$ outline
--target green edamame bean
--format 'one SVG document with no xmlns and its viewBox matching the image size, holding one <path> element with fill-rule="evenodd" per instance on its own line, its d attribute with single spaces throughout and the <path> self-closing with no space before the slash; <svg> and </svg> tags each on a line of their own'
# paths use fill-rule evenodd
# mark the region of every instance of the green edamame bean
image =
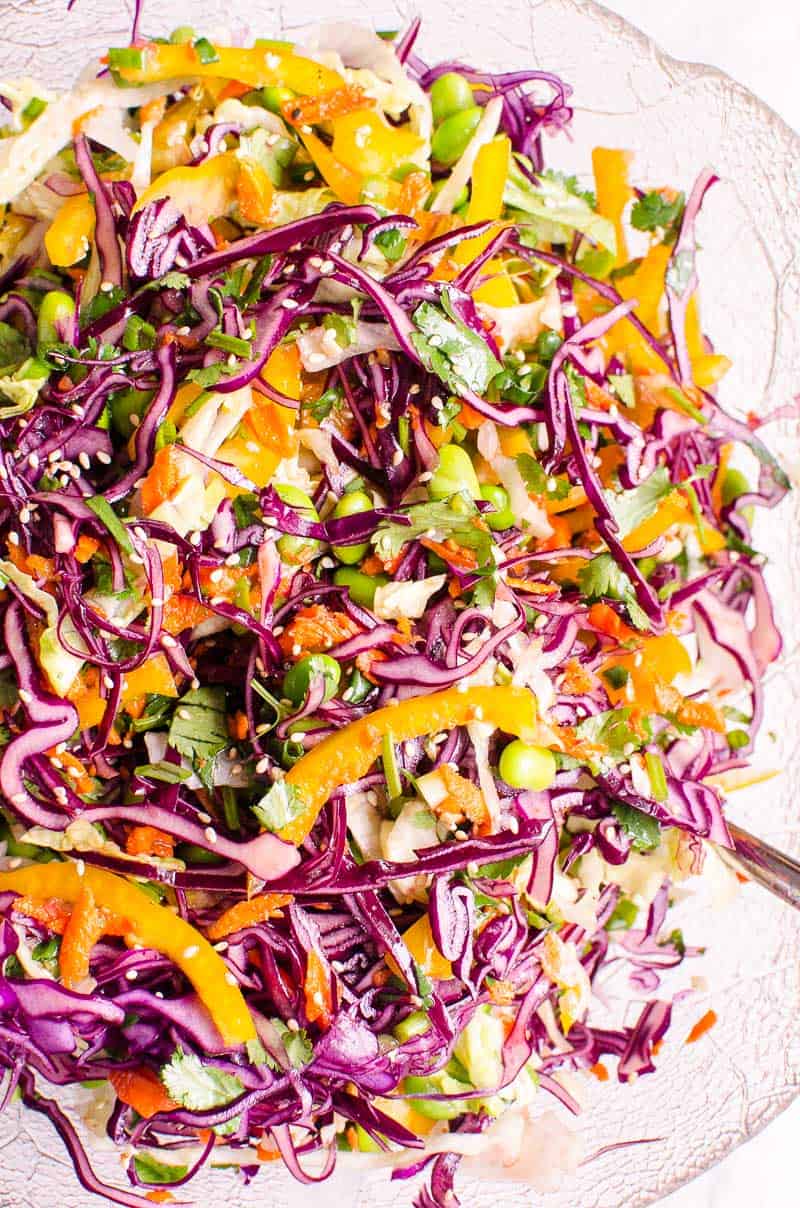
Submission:
<svg viewBox="0 0 800 1208">
<path fill-rule="evenodd" d="M 551 330 L 545 329 L 537 335 L 534 345 L 534 350 L 537 355 L 543 359 L 547 360 L 551 360 L 562 344 L 562 337 L 556 332 Z"/>
<path fill-rule="evenodd" d="M 498 770 L 502 779 L 512 787 L 540 791 L 549 788 L 554 781 L 557 770 L 556 762 L 552 752 L 548 749 L 540 746 L 527 744 L 519 740 L 514 740 L 506 746 L 500 757 Z"/>
<path fill-rule="evenodd" d="M 284 534 L 276 543 L 277 550 L 284 561 L 291 564 L 300 564 L 311 560 L 323 546 L 318 539 Z M 276 484 L 275 489 L 280 498 L 291 507 L 300 512 L 305 519 L 316 521 L 320 518 L 313 502 L 307 494 L 298 488 L 289 484 Z"/>
<path fill-rule="evenodd" d="M 751 490 L 750 484 L 744 473 L 735 467 L 726 469 L 721 488 L 721 498 L 724 506 L 728 506 L 741 496 Z"/>
<path fill-rule="evenodd" d="M 411 1076 L 406 1077 L 404 1084 L 405 1091 L 410 1094 L 436 1094 L 443 1093 L 452 1094 L 469 1091 L 471 1087 L 457 1081 L 446 1074 L 440 1074 L 434 1078 Z M 430 1119 L 439 1120 L 449 1120 L 471 1110 L 471 1100 L 440 1100 L 416 1098 L 411 1101 L 416 1111 Z"/>
<path fill-rule="evenodd" d="M 118 434 L 125 439 L 129 438 L 137 425 L 132 420 L 133 416 L 139 421 L 147 409 L 154 395 L 154 391 L 144 391 L 130 388 L 114 395 L 110 401 L 111 423 Z"/>
<path fill-rule="evenodd" d="M 372 608 L 374 604 L 375 594 L 377 587 L 384 585 L 388 582 L 388 576 L 379 574 L 371 576 L 350 567 L 343 567 L 334 571 L 334 581 L 337 585 L 347 587 L 351 598 L 353 602 L 363 607 Z"/>
<path fill-rule="evenodd" d="M 429 494 L 433 500 L 442 500 L 463 491 L 472 498 L 479 498 L 481 490 L 471 458 L 465 449 L 455 444 L 447 444 L 440 449 L 439 463 L 429 483 Z"/>
<path fill-rule="evenodd" d="M 491 530 L 498 531 L 505 530 L 514 524 L 515 517 L 511 508 L 508 494 L 503 487 L 495 484 L 482 484 L 480 491 L 481 498 L 491 504 L 494 510 L 482 513 L 483 518 Z"/>
<path fill-rule="evenodd" d="M 69 325 L 75 314 L 75 303 L 73 298 L 61 289 L 47 292 L 42 300 L 38 315 L 37 330 L 38 355 L 43 355 L 53 345 L 65 341 Z"/>
<path fill-rule="evenodd" d="M 355 490 L 346 493 L 341 497 L 334 508 L 333 515 L 335 519 L 352 515 L 359 514 L 372 510 L 374 504 L 365 491 Z M 331 548 L 334 555 L 340 562 L 349 565 L 358 563 L 364 558 L 369 549 L 369 543 L 364 542 L 357 545 L 333 545 Z"/>
<path fill-rule="evenodd" d="M 449 117 L 474 106 L 474 97 L 472 88 L 467 79 L 457 72 L 447 72 L 436 80 L 430 88 L 430 99 L 433 119 L 435 124 L 439 124 Z"/>
<path fill-rule="evenodd" d="M 481 119 L 483 111 L 479 106 L 473 106 L 455 113 L 445 119 L 435 131 L 431 143 L 432 158 L 439 163 L 446 166 L 454 164 L 464 152 Z"/>
<path fill-rule="evenodd" d="M 266 86 L 261 89 L 261 104 L 268 110 L 274 113 L 280 113 L 282 104 L 292 100 L 296 94 L 293 90 L 282 86 Z"/>
<path fill-rule="evenodd" d="M 341 678 L 341 669 L 339 663 L 328 654 L 320 653 L 303 657 L 286 673 L 283 683 L 283 694 L 296 705 L 300 705 L 306 697 L 312 680 L 315 676 L 322 675 L 325 682 L 325 691 L 324 700 L 328 700 L 335 695 Z"/>
</svg>

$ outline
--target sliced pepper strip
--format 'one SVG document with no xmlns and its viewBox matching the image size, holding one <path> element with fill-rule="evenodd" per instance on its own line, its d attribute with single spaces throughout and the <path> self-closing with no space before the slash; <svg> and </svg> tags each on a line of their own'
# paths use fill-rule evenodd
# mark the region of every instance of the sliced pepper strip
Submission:
<svg viewBox="0 0 800 1208">
<path fill-rule="evenodd" d="M 487 220 L 500 218 L 503 208 L 503 193 L 510 163 L 511 147 L 509 138 L 503 134 L 480 148 L 476 158 L 472 176 L 472 190 L 466 218 L 467 225 Z M 457 263 L 463 265 L 469 264 L 486 248 L 496 232 L 490 229 L 483 234 L 464 241 L 457 246 L 453 257 Z"/>
<path fill-rule="evenodd" d="M 177 965 L 191 982 L 214 1022 L 226 1046 L 235 1047 L 256 1039 L 255 1026 L 240 989 L 226 980 L 226 965 L 201 934 L 169 909 L 153 902 L 132 882 L 104 870 L 86 867 L 81 877 L 74 862 L 54 862 L 0 873 L 0 892 L 12 891 L 37 900 L 56 898 L 76 904 L 82 892 L 90 890 L 96 904 L 113 915 L 130 921 L 132 929 L 131 941 L 159 952 Z"/>
<path fill-rule="evenodd" d="M 235 80 L 249 85 L 253 88 L 271 85 L 288 87 L 301 94 L 314 96 L 343 87 L 344 82 L 337 72 L 311 60 L 288 52 L 265 47 L 244 48 L 217 46 L 215 61 L 203 63 L 190 43 L 177 45 L 152 43 L 141 48 L 141 66 L 115 66 L 114 76 L 125 83 L 136 84 L 174 79 L 186 76 Z"/>
<path fill-rule="evenodd" d="M 303 756 L 287 774 L 286 782 L 296 789 L 304 805 L 304 811 L 278 832 L 282 839 L 298 844 L 308 835 L 322 807 L 336 789 L 365 775 L 380 754 L 383 735 L 391 733 L 396 744 L 481 719 L 517 737 L 533 742 L 536 736 L 536 701 L 530 690 L 514 686 L 474 686 L 463 692 L 453 688 L 404 700 L 396 706 L 379 709 L 324 739 Z"/>
<path fill-rule="evenodd" d="M 592 162 L 596 185 L 597 211 L 614 223 L 617 243 L 616 264 L 623 264 L 627 258 L 627 245 L 623 217 L 625 207 L 634 194 L 628 178 L 628 172 L 633 156 L 630 151 L 597 147 L 592 150 Z"/>
<path fill-rule="evenodd" d="M 314 133 L 300 132 L 300 138 L 313 162 L 316 166 L 325 182 L 341 201 L 349 205 L 359 204 L 364 186 L 364 177 L 340 161 L 326 145 Z"/>
</svg>

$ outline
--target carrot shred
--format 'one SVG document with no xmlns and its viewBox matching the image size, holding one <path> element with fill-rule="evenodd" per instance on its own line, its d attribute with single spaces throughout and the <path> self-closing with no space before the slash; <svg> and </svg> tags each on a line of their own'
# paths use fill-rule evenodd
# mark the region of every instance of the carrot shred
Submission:
<svg viewBox="0 0 800 1208">
<path fill-rule="evenodd" d="M 208 938 L 215 942 L 247 926 L 254 925 L 275 918 L 282 917 L 282 907 L 289 904 L 292 895 L 280 893 L 267 893 L 235 904 L 224 912 L 207 930 Z"/>
<path fill-rule="evenodd" d="M 155 1071 L 145 1066 L 137 1068 L 114 1071 L 107 1076 L 119 1100 L 134 1109 L 142 1118 L 149 1118 L 159 1112 L 173 1110 L 177 1105 L 169 1096 Z"/>
<path fill-rule="evenodd" d="M 282 103 L 281 108 L 282 115 L 289 124 L 296 126 L 313 125 L 375 106 L 375 102 L 359 85 L 346 85 L 314 96 L 296 96 Z"/>
<path fill-rule="evenodd" d="M 279 644 L 285 656 L 296 661 L 309 653 L 321 653 L 344 641 L 360 632 L 360 626 L 345 613 L 329 609 L 322 605 L 313 605 L 299 611 L 280 636 Z"/>
<path fill-rule="evenodd" d="M 131 855 L 150 855 L 162 858 L 172 858 L 174 850 L 174 840 L 173 836 L 153 826 L 144 825 L 133 827 L 126 838 L 126 852 Z"/>
<path fill-rule="evenodd" d="M 607 1068 L 600 1061 L 589 1067 L 589 1072 L 601 1082 L 605 1082 L 609 1080 L 609 1073 Z"/>
<path fill-rule="evenodd" d="M 306 1015 L 310 1022 L 316 1022 L 323 1029 L 327 1029 L 330 1025 L 333 1006 L 330 984 L 330 976 L 327 965 L 314 949 L 308 952 L 304 986 Z"/>
<path fill-rule="evenodd" d="M 714 1027 L 718 1018 L 716 1012 L 711 1008 L 698 1020 L 692 1028 L 687 1037 L 685 1043 L 690 1044 L 695 1042 Z"/>
</svg>

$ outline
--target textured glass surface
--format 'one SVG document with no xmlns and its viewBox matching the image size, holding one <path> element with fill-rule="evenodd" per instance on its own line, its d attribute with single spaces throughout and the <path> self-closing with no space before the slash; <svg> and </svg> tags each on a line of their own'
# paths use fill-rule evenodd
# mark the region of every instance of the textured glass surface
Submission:
<svg viewBox="0 0 800 1208">
<path fill-rule="evenodd" d="M 564 0 L 425 0 L 424 4 L 379 3 L 370 10 L 363 0 L 303 0 L 290 6 L 249 0 L 172 0 L 169 5 L 146 0 L 146 30 L 160 33 L 186 21 L 211 37 L 226 21 L 234 33 L 266 34 L 310 20 L 369 20 L 377 28 L 402 28 L 417 9 L 426 15 L 421 49 L 426 58 L 456 57 L 506 70 L 533 63 L 555 71 L 574 84 L 577 109 L 572 144 L 563 139 L 546 145 L 555 165 L 587 172 L 591 145 L 625 146 L 637 152 L 637 182 L 688 184 L 704 163 L 712 163 L 724 180 L 710 192 L 699 226 L 705 325 L 718 349 L 734 357 L 735 367 L 724 384 L 723 399 L 741 413 L 766 412 L 788 401 L 800 387 L 800 139 L 749 92 L 716 70 L 669 59 L 642 35 L 595 4 Z M 582 1077 L 586 1109 L 580 1120 L 566 1122 L 580 1135 L 586 1156 L 621 1141 L 659 1137 L 659 1142 L 621 1149 L 583 1165 L 543 1196 L 488 1169 L 480 1181 L 471 1173 L 458 1181 L 469 1208 L 523 1208 L 534 1200 L 545 1208 L 634 1208 L 651 1202 L 717 1161 L 774 1117 L 800 1090 L 800 918 L 750 885 L 729 905 L 711 910 L 707 886 L 680 905 L 680 918 L 689 942 L 709 945 L 707 956 L 682 968 L 680 986 L 698 977 L 699 992 L 679 1003 L 655 1073 L 629 1088 Z M 732 798 L 731 815 L 781 847 L 800 852 L 799 608 L 800 550 L 797 495 L 762 522 L 757 541 L 771 556 L 769 576 L 786 642 L 783 661 L 770 672 L 761 764 L 786 770 L 779 776 Z M 131 6 L 114 0 L 80 0 L 68 19 L 65 0 L 1 0 L 0 76 L 36 75 L 64 85 L 82 69 L 90 53 L 124 42 Z M 38 1118 L 19 1113 L 15 1105 L 0 1121 L 0 1205 L 40 1208 L 57 1200 L 65 1208 L 83 1208 L 99 1202 L 78 1187 L 60 1140 Z M 246 1191 L 232 1172 L 209 1174 L 178 1196 L 200 1204 L 300 1208 L 317 1196 L 356 1208 L 411 1204 L 412 1188 L 352 1162 L 322 1189 L 301 1187 L 282 1171 L 266 1169 Z M 793 478 L 800 476 L 800 451 L 795 424 L 783 421 L 767 431 Z M 95 1125 L 98 1168 L 111 1181 L 127 1182 L 119 1153 L 101 1139 L 102 1128 Z M 716 1027 L 696 1045 L 683 1044 L 692 1024 L 711 1006 L 719 1017 Z M 86 1092 L 79 1100 L 85 1113 L 91 1099 Z"/>
</svg>

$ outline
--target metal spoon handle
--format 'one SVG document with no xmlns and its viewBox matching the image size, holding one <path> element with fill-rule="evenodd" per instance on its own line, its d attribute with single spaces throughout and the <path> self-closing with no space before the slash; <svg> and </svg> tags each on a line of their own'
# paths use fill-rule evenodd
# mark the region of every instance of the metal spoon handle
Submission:
<svg viewBox="0 0 800 1208">
<path fill-rule="evenodd" d="M 795 908 L 800 909 L 800 863 L 735 824 L 729 822 L 728 827 L 735 846 L 734 852 L 728 853 L 734 862 L 739 864 L 752 879 Z"/>
</svg>

